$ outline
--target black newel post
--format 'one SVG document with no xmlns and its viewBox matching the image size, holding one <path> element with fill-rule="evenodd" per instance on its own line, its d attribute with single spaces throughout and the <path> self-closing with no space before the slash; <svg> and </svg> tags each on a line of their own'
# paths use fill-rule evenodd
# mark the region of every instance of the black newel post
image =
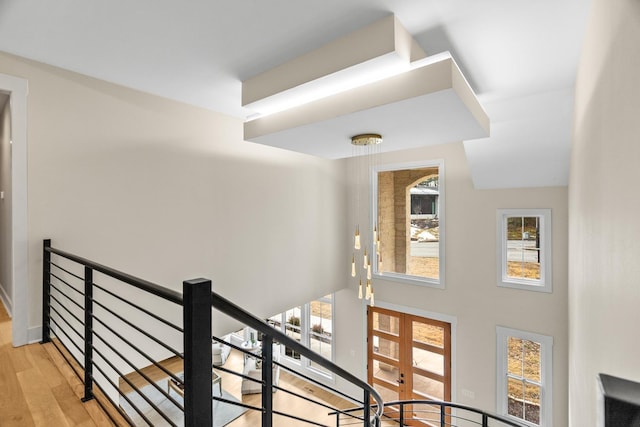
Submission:
<svg viewBox="0 0 640 427">
<path fill-rule="evenodd" d="M 42 285 L 43 283 L 42 292 L 42 336 L 41 343 L 43 344 L 51 341 L 50 336 L 50 268 L 51 254 L 47 249 L 51 247 L 51 240 L 46 238 L 43 242 L 43 268 Z"/>
<path fill-rule="evenodd" d="M 185 391 L 184 395 L 185 427 L 213 426 L 212 411 L 212 354 L 211 350 L 212 338 L 211 328 L 212 306 L 211 281 L 204 279 L 195 279 L 183 282 L 184 362 L 184 379 Z"/>
<path fill-rule="evenodd" d="M 370 411 L 371 407 L 370 392 L 367 390 L 364 391 L 363 406 L 363 412 L 364 426 L 370 426 L 370 415 L 371 417 Z"/>
<path fill-rule="evenodd" d="M 262 374 L 262 406 L 263 410 L 262 417 L 262 427 L 272 427 L 273 400 L 272 391 L 273 381 L 273 338 L 269 335 L 263 335 L 262 348 L 263 365 Z"/>
<path fill-rule="evenodd" d="M 93 322 L 93 298 L 92 294 L 93 286 L 93 270 L 89 267 L 85 266 L 84 283 L 85 306 L 84 315 L 84 332 L 85 336 L 84 345 L 84 396 L 81 400 L 85 402 L 94 398 L 92 389 L 93 381 Z"/>
</svg>

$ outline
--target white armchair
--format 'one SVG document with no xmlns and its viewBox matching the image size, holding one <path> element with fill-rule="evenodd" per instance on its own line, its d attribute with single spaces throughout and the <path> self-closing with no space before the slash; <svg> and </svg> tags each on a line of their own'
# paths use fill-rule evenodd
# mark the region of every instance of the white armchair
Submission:
<svg viewBox="0 0 640 427">
<path fill-rule="evenodd" d="M 216 341 L 212 342 L 212 361 L 213 365 L 218 366 L 223 365 L 226 361 L 228 357 L 231 350 L 231 347 Z M 230 335 L 225 335 L 223 338 L 224 341 L 228 343 L 230 342 Z"/>
<path fill-rule="evenodd" d="M 257 358 L 248 356 L 245 360 L 243 372 L 244 375 L 257 380 L 262 381 L 262 366 L 257 366 Z M 245 394 L 262 393 L 262 385 L 260 382 L 256 382 L 243 378 L 242 381 L 241 394 Z M 277 386 L 279 382 L 279 376 L 280 366 L 273 364 L 273 385 Z M 275 362 L 279 361 L 280 355 L 280 346 L 277 344 L 273 344 L 273 361 Z M 274 393 L 277 390 L 273 389 Z"/>
</svg>

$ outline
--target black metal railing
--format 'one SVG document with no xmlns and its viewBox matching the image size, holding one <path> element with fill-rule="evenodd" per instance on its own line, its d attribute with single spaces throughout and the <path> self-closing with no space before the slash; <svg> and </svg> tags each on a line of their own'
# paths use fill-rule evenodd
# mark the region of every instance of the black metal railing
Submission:
<svg viewBox="0 0 640 427">
<path fill-rule="evenodd" d="M 53 247 L 50 240 L 45 240 L 43 247 L 43 305 L 42 343 L 51 342 L 72 367 L 84 386 L 83 401 L 94 399 L 98 389 L 102 397 L 96 400 L 111 417 L 114 407 L 128 424 L 204 426 L 212 424 L 213 401 L 261 412 L 261 426 L 273 426 L 273 415 L 317 425 L 326 425 L 274 407 L 272 391 L 278 390 L 321 406 L 360 425 L 378 427 L 383 405 L 381 397 L 371 386 L 229 301 L 211 291 L 211 281 L 204 279 L 184 281 L 182 294 Z M 262 353 L 258 356 L 230 342 L 223 343 L 250 357 L 259 357 L 263 364 L 260 380 L 219 366 L 214 369 L 259 383 L 262 389 L 261 406 L 255 406 L 213 395 L 212 341 L 224 342 L 211 334 L 212 307 L 262 334 Z M 331 390 L 361 407 L 360 413 L 341 411 L 323 402 L 274 384 L 273 367 L 289 370 L 274 359 L 274 344 L 284 345 L 363 390 L 362 401 L 335 390 Z M 183 371 L 183 376 L 166 366 L 166 361 L 174 361 Z M 171 392 L 171 383 L 182 398 Z M 302 375 L 307 381 L 318 382 Z"/>
<path fill-rule="evenodd" d="M 450 402 L 431 400 L 405 400 L 401 401 L 384 402 L 384 413 L 382 417 L 386 425 L 411 426 L 418 425 L 436 427 L 465 426 L 498 427 L 526 427 L 525 425 L 514 420 L 475 408 Z M 336 416 L 336 425 L 341 426 L 349 425 L 351 418 L 346 418 L 344 414 L 352 414 L 362 411 L 362 407 L 358 407 L 331 414 Z"/>
<path fill-rule="evenodd" d="M 127 422 L 133 425 L 132 415 L 138 416 L 147 426 L 156 424 L 142 406 L 148 406 L 169 425 L 179 425 L 175 420 L 141 389 L 148 385 L 155 394 L 163 397 L 179 412 L 184 414 L 180 423 L 189 426 L 210 425 L 212 416 L 211 356 L 211 282 L 204 279 L 184 281 L 182 294 L 61 250 L 51 247 L 51 241 L 45 239 L 43 249 L 43 328 L 42 343 L 52 342 L 71 366 L 84 385 L 83 402 L 95 398 L 95 387 L 109 400 Z M 183 404 L 166 389 L 152 379 L 150 371 L 159 371 L 185 388 Z M 181 378 L 162 365 L 150 353 L 181 359 L 184 373 Z M 148 308 L 163 301 L 167 310 L 162 317 Z M 138 383 L 131 379 L 133 373 L 143 379 Z M 148 332 L 162 327 L 162 334 Z M 174 321 L 168 321 L 165 317 L 172 312 Z M 98 399 L 108 415 L 112 412 Z M 126 392 L 127 387 L 135 393 Z"/>
</svg>

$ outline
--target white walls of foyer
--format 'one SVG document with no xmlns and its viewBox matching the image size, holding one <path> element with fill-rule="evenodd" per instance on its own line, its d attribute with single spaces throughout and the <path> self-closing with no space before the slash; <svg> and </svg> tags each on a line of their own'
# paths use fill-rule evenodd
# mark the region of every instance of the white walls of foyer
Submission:
<svg viewBox="0 0 640 427">
<path fill-rule="evenodd" d="M 640 275 L 640 224 L 637 213 L 640 208 L 638 194 L 640 147 L 638 140 L 640 133 L 640 87 L 637 82 L 640 68 L 640 2 L 633 0 L 594 0 L 589 21 L 577 79 L 569 200 L 570 242 L 569 273 L 569 304 L 570 344 L 569 367 L 570 425 L 576 427 L 596 425 L 597 401 L 597 374 L 604 373 L 640 382 L 640 366 L 638 362 L 640 342 L 637 338 L 637 326 L 640 322 L 640 287 L 637 282 Z"/>
<path fill-rule="evenodd" d="M 554 377 L 553 392 L 553 425 L 567 425 L 567 355 L 568 351 L 567 300 L 567 187 L 556 187 L 498 190 L 478 190 L 474 189 L 462 142 L 382 155 L 379 165 L 443 159 L 445 172 L 446 222 L 445 289 L 436 289 L 389 280 L 374 279 L 376 305 L 386 304 L 424 313 L 434 313 L 457 319 L 455 342 L 456 352 L 454 363 L 454 399 L 461 403 L 495 412 L 496 408 L 496 325 L 504 326 L 554 337 L 553 360 Z M 549 208 L 552 212 L 553 293 L 546 293 L 497 287 L 496 256 L 496 210 L 506 208 Z M 340 345 L 347 345 L 338 354 L 338 363 L 365 377 L 365 320 L 361 303 L 357 298 L 357 283 L 351 283 L 351 300 L 340 300 L 336 316 L 340 325 L 339 333 L 349 338 L 336 337 Z M 360 211 L 360 231 L 364 233 L 366 203 Z M 465 396 L 461 390 L 467 390 L 476 394 L 474 399 Z M 368 200 L 367 192 L 363 190 L 361 200 Z"/>
<path fill-rule="evenodd" d="M 212 278 L 215 290 L 259 315 L 269 315 L 344 287 L 347 251 L 342 249 L 346 215 L 345 206 L 344 164 L 248 143 L 242 140 L 242 122 L 219 114 L 142 93 L 13 56 L 0 53 L 0 73 L 20 77 L 29 81 L 28 118 L 28 182 L 29 290 L 28 321 L 31 328 L 40 326 L 41 239 L 53 238 L 53 245 L 180 291 L 183 280 L 198 277 Z M 225 333 L 230 326 L 219 320 L 214 328 Z"/>
</svg>

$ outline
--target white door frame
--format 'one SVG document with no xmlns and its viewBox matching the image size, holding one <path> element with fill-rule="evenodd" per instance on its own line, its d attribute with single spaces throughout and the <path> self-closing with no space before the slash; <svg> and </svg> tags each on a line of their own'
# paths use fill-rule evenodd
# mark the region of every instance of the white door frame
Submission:
<svg viewBox="0 0 640 427">
<path fill-rule="evenodd" d="M 20 346 L 29 343 L 28 324 L 28 252 L 27 229 L 27 108 L 28 80 L 0 73 L 0 91 L 8 93 L 10 97 L 12 150 L 11 163 L 12 227 L 11 258 L 12 280 L 12 305 L 11 309 L 13 346 Z M 33 341 L 38 337 L 31 337 Z"/>
</svg>

